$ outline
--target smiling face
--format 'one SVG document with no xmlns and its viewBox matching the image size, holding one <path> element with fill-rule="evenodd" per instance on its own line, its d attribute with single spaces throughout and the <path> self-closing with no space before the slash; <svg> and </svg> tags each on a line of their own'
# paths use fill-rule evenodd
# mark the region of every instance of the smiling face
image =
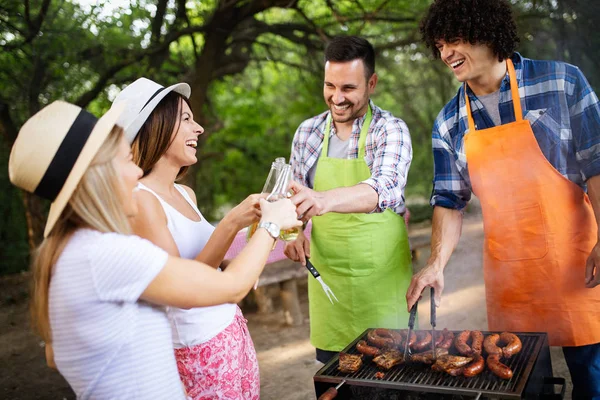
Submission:
<svg viewBox="0 0 600 400">
<path fill-rule="evenodd" d="M 181 100 L 179 107 L 179 116 L 172 134 L 172 141 L 164 156 L 180 167 L 186 167 L 197 163 L 196 150 L 198 142 L 198 138 L 204 131 L 203 127 L 194 121 L 192 112 L 187 102 Z"/>
<path fill-rule="evenodd" d="M 449 42 L 439 39 L 436 43 L 436 47 L 440 53 L 440 57 L 445 64 L 452 70 L 457 80 L 461 82 L 474 83 L 487 80 L 489 76 L 496 67 L 499 62 L 497 57 L 489 46 L 482 44 L 477 44 L 473 45 L 462 40 L 456 40 Z"/>
<path fill-rule="evenodd" d="M 328 61 L 325 66 L 324 90 L 323 91 L 325 101 L 329 107 L 334 122 L 339 123 L 343 123 L 352 122 L 366 113 L 370 96 L 374 91 L 377 81 L 377 75 L 373 74 L 368 80 L 365 76 L 365 70 L 363 60 L 357 59 L 346 62 L 338 62 Z"/>
</svg>

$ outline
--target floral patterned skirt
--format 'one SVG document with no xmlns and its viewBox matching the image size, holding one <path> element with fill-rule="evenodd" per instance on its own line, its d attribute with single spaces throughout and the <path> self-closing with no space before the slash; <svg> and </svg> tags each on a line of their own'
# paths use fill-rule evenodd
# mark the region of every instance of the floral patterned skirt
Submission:
<svg viewBox="0 0 600 400">
<path fill-rule="evenodd" d="M 178 371 L 190 399 L 197 400 L 258 400 L 260 396 L 260 384 L 258 363 L 254 346 L 247 327 L 247 322 L 238 306 L 234 319 L 230 325 L 216 336 L 207 342 L 191 347 L 175 349 Z"/>
</svg>

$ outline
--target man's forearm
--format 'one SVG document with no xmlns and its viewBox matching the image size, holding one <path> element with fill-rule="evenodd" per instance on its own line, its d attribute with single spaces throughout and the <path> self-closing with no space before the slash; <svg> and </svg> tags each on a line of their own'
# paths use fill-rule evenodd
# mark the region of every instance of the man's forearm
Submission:
<svg viewBox="0 0 600 400">
<path fill-rule="evenodd" d="M 326 207 L 325 212 L 352 213 L 369 213 L 376 209 L 378 204 L 379 196 L 373 188 L 367 184 L 361 183 L 350 187 L 341 187 L 322 192 L 326 200 Z"/>
<path fill-rule="evenodd" d="M 598 236 L 600 239 L 600 174 L 592 177 L 587 180 L 588 194 L 591 203 L 593 208 L 596 220 L 598 227 Z"/>
<path fill-rule="evenodd" d="M 463 215 L 461 211 L 437 206 L 434 208 L 432 226 L 431 249 L 431 253 L 428 264 L 444 269 L 449 260 L 451 255 L 458 243 L 461 234 Z"/>
</svg>

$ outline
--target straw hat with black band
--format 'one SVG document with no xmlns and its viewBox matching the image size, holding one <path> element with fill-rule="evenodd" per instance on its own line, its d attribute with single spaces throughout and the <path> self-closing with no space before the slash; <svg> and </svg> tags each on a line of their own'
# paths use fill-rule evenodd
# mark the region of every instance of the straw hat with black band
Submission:
<svg viewBox="0 0 600 400">
<path fill-rule="evenodd" d="M 124 104 L 110 109 L 100 120 L 80 107 L 61 101 L 55 101 L 31 117 L 21 128 L 11 151 L 9 162 L 9 178 L 12 183 L 21 189 L 52 201 L 44 232 L 44 237 L 48 236 L 90 164 L 116 123 L 124 108 Z"/>
<path fill-rule="evenodd" d="M 124 103 L 126 107 L 117 123 L 124 128 L 126 138 L 131 145 L 140 129 L 152 112 L 164 97 L 169 93 L 173 91 L 178 93 L 189 99 L 191 93 L 191 87 L 186 83 L 179 83 L 165 87 L 149 79 L 142 77 L 133 82 L 120 92 L 113 102 L 113 107 L 117 107 Z"/>
</svg>

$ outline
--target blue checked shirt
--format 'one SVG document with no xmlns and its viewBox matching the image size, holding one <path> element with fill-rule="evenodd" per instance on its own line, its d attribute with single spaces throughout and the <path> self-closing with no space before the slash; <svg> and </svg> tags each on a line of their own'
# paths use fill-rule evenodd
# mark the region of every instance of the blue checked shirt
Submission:
<svg viewBox="0 0 600 400">
<path fill-rule="evenodd" d="M 371 186 L 379 196 L 378 205 L 374 212 L 381 212 L 389 208 L 401 215 L 405 212 L 404 190 L 412 157 L 412 146 L 408 128 L 404 122 L 387 111 L 383 110 L 376 106 L 370 100 L 370 105 L 372 109 L 372 120 L 365 143 L 365 161 L 371 172 L 371 177 L 362 182 Z M 290 159 L 294 176 L 296 180 L 305 186 L 309 186 L 307 179 L 309 170 L 317 161 L 321 152 L 326 124 L 326 119 L 331 112 L 327 111 L 303 122 L 296 131 L 292 146 L 292 151 Z M 358 143 L 360 132 L 365 116 L 354 120 L 348 148 L 348 159 L 358 159 Z M 335 128 L 332 123 L 330 137 L 335 134 Z"/>
<path fill-rule="evenodd" d="M 600 107 L 598 99 L 583 74 L 577 67 L 561 62 L 530 60 L 516 53 L 511 57 L 514 63 L 524 117 L 530 121 L 535 137 L 544 155 L 554 168 L 564 176 L 586 190 L 585 180 L 600 173 Z M 455 209 L 463 209 L 471 198 L 471 187 L 464 147 L 464 136 L 468 130 L 464 89 L 462 84 L 456 96 L 442 109 L 434 123 L 432 139 L 434 162 L 434 184 L 431 200 L 432 205 Z M 501 83 L 499 101 L 499 110 L 502 124 L 515 122 L 508 73 Z M 468 88 L 474 120 L 477 130 L 495 126 L 483 105 Z"/>
</svg>

